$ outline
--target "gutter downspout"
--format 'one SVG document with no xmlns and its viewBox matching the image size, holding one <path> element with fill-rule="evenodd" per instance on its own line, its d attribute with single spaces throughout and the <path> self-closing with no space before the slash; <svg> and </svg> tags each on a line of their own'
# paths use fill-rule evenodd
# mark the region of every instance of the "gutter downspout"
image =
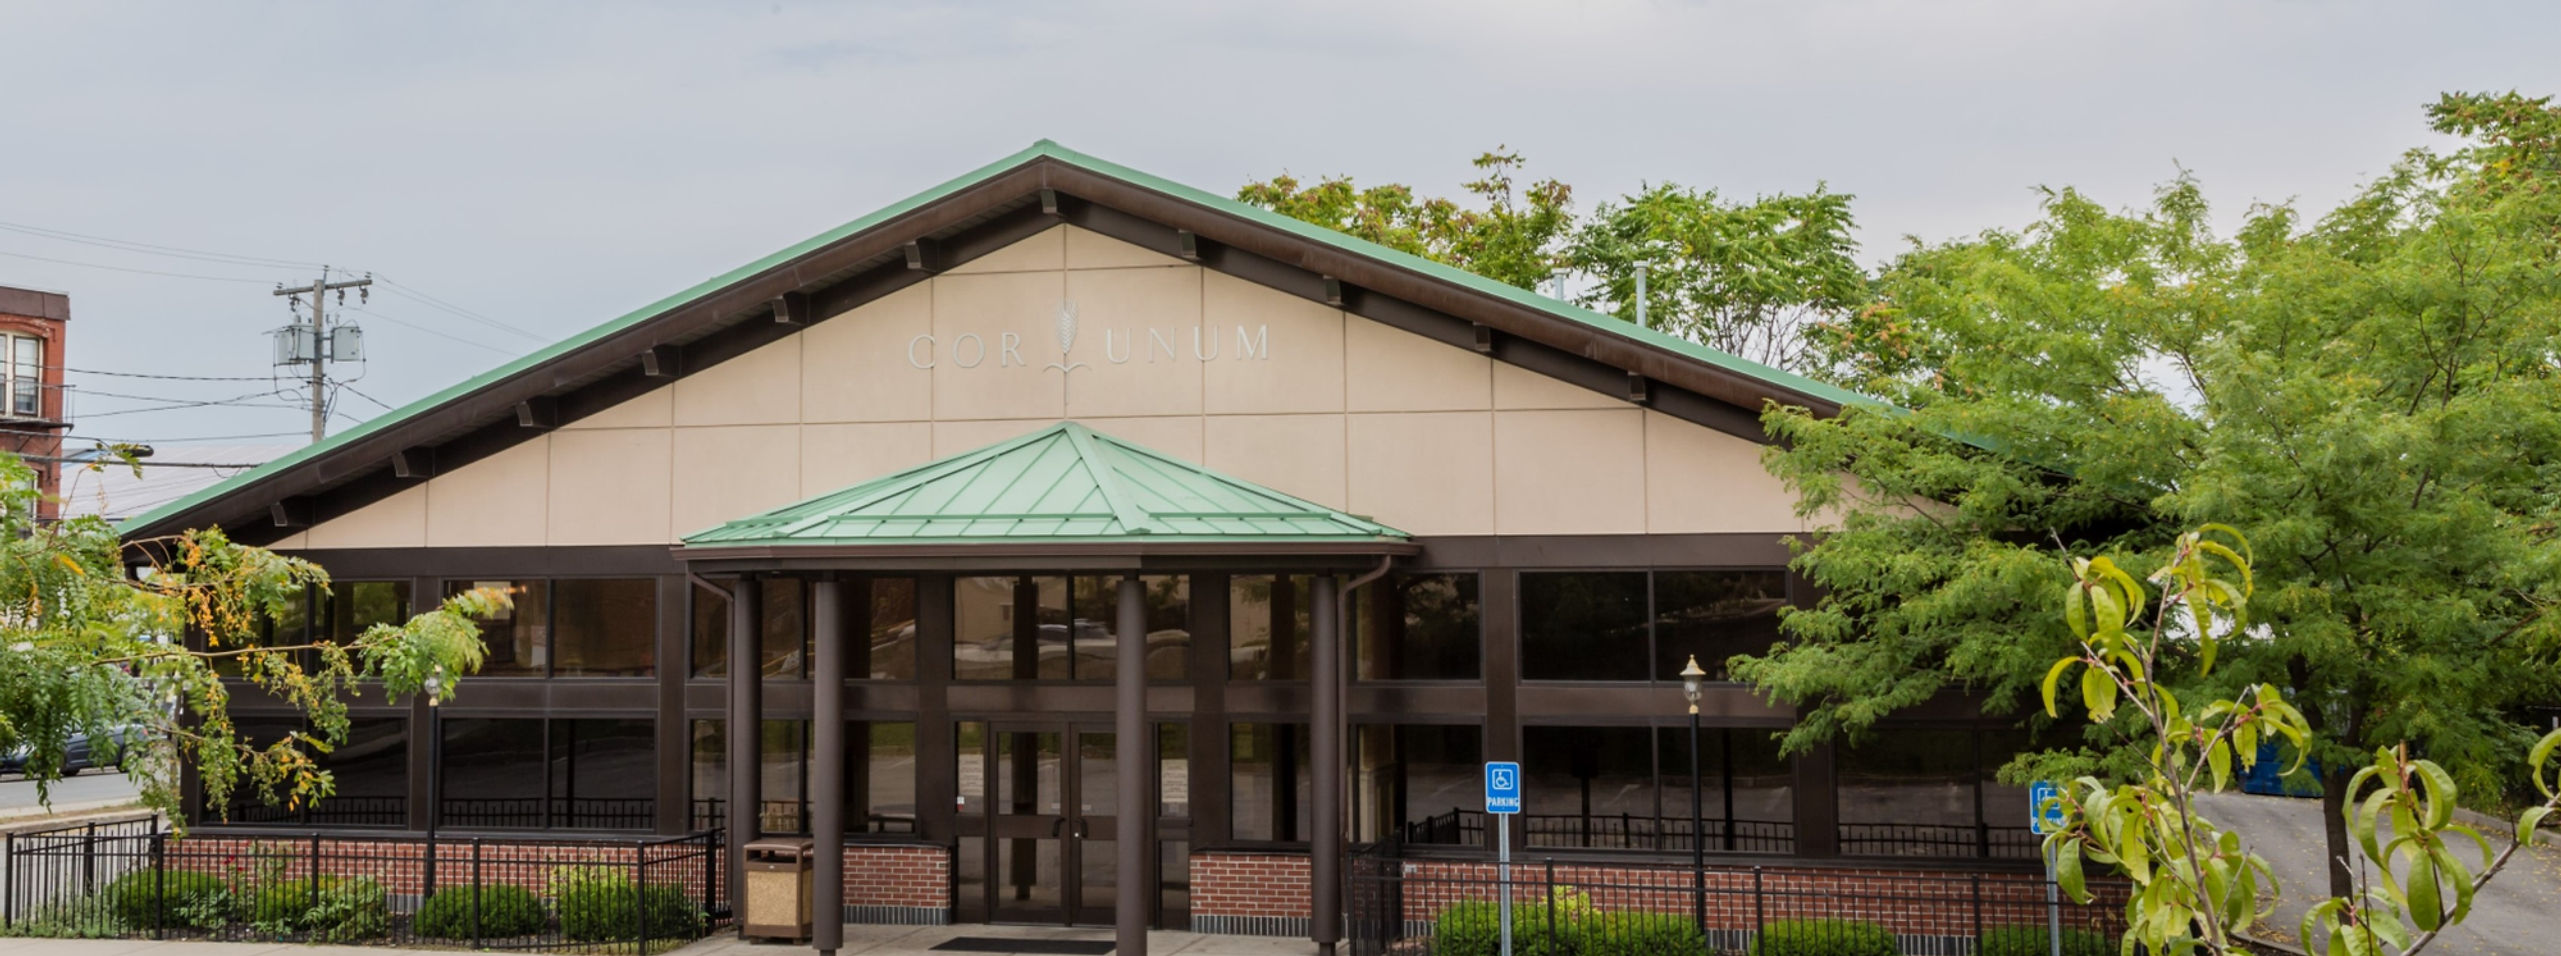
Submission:
<svg viewBox="0 0 2561 956">
<path fill-rule="evenodd" d="M 1312 833 L 1310 838 L 1329 841 L 1322 846 L 1311 845 L 1311 866 L 1315 895 L 1311 909 L 1313 934 L 1320 953 L 1331 955 L 1343 934 L 1343 879 L 1339 863 L 1345 841 L 1342 816 L 1337 815 L 1331 832 Z M 1350 756 L 1348 719 L 1345 712 L 1351 662 L 1343 659 L 1326 676 L 1333 684 L 1331 696 L 1331 750 L 1337 765 L 1317 769 L 1338 774 L 1333 796 L 1336 807 L 1351 807 L 1353 777 L 1342 766 Z M 1350 607 L 1352 592 L 1385 576 L 1392 568 L 1393 555 L 1382 555 L 1376 567 L 1346 583 L 1333 597 L 1334 647 L 1347 648 L 1352 640 Z"/>
</svg>

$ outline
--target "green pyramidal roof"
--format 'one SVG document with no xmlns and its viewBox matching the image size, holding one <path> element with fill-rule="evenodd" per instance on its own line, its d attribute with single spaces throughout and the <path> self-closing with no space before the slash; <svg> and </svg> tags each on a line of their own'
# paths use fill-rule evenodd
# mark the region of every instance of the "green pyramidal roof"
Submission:
<svg viewBox="0 0 2561 956">
<path fill-rule="evenodd" d="M 1067 421 L 1038 432 L 698 532 L 683 539 L 688 549 L 864 545 L 1183 542 L 1267 543 L 1400 542 L 1410 537 L 1401 531 L 1215 472 Z"/>
</svg>

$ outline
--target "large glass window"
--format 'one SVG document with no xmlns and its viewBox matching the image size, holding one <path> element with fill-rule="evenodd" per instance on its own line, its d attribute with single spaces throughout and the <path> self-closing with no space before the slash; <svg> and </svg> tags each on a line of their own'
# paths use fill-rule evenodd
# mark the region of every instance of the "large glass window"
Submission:
<svg viewBox="0 0 2561 956">
<path fill-rule="evenodd" d="M 656 781 L 654 758 L 654 722 L 645 718 L 555 720 L 503 718 L 451 718 L 443 720 L 443 746 L 439 805 L 443 824 L 450 827 L 601 829 L 647 829 L 654 824 Z"/>
<path fill-rule="evenodd" d="M 1234 837 L 1241 840 L 1290 842 L 1306 840 L 1311 830 L 1312 785 L 1307 725 L 1287 723 L 1237 723 L 1231 725 L 1231 821 Z"/>
<path fill-rule="evenodd" d="M 656 580 L 645 578 L 631 579 L 564 579 L 553 583 L 554 676 L 644 676 L 653 673 L 656 630 Z"/>
<path fill-rule="evenodd" d="M 804 677 L 811 638 L 807 626 L 807 590 L 803 581 L 795 578 L 765 578 L 756 580 L 761 602 L 760 673 L 768 677 Z M 693 606 L 690 624 L 694 674 L 703 678 L 727 675 L 730 602 L 726 594 L 696 585 L 693 589 Z"/>
<path fill-rule="evenodd" d="M 1305 600 L 1309 579 L 1306 575 L 1237 575 L 1230 577 L 1229 596 L 1231 645 L 1229 675 L 1234 680 L 1296 680 L 1308 676 L 1308 637 L 1311 629 Z"/>
<path fill-rule="evenodd" d="M 1476 725 L 1363 725 L 1355 728 L 1355 800 L 1352 809 L 1353 831 L 1361 841 L 1397 840 L 1408 844 L 1487 845 L 1482 782 L 1482 731 Z"/>
<path fill-rule="evenodd" d="M 1776 639 L 1778 612 L 1787 601 L 1785 573 L 1774 569 L 1701 571 L 1524 572 L 1520 575 L 1522 675 L 1527 680 L 1627 681 L 1674 681 L 1691 654 L 1714 679 L 1724 679 L 1726 660 L 1735 654 L 1764 652 Z"/>
<path fill-rule="evenodd" d="M 917 581 L 913 578 L 884 578 L 870 579 L 869 586 L 868 649 L 861 667 L 850 669 L 878 680 L 913 680 L 916 674 L 917 620 Z"/>
<path fill-rule="evenodd" d="M 1836 797 L 1839 816 L 1841 852 L 1849 856 L 1892 856 L 2036 858 L 2038 845 L 2028 826 L 2024 789 L 2000 784 L 1992 775 L 2024 742 L 2020 734 L 2009 731 L 1895 728 L 1878 730 L 1838 752 Z"/>
<path fill-rule="evenodd" d="M 1118 576 L 971 577 L 956 579 L 954 674 L 962 680 L 1111 680 L 1117 671 Z M 1190 651 L 1188 578 L 1174 575 L 1149 575 L 1139 578 L 1146 600 L 1145 668 L 1151 680 L 1180 680 L 1186 675 Z"/>
<path fill-rule="evenodd" d="M 1530 846 L 1655 850 L 1689 850 L 1693 834 L 1702 834 L 1707 850 L 1783 854 L 1793 850 L 1792 768 L 1779 754 L 1770 729 L 1707 726 L 1697 738 L 1698 805 L 1691 804 L 1692 742 L 1687 727 L 1532 726 L 1523 728 L 1523 767 L 1529 778 L 1520 825 Z"/>
<path fill-rule="evenodd" d="M 1475 574 L 1397 574 L 1354 593 L 1358 606 L 1355 639 L 1356 678 L 1363 680 L 1477 680 L 1481 673 L 1481 618 Z"/>
<path fill-rule="evenodd" d="M 399 625 L 409 618 L 411 589 L 408 581 L 337 581 L 323 599 L 329 610 L 329 639 L 339 643 L 351 642 L 365 631 L 378 624 Z"/>
<path fill-rule="evenodd" d="M 846 826 L 849 833 L 914 833 L 916 825 L 916 774 L 915 725 L 910 722 L 855 722 L 846 725 Z M 765 832 L 806 833 L 810 824 L 806 815 L 809 757 L 809 727 L 806 721 L 762 721 L 763 766 L 761 819 Z M 690 818 L 692 828 L 705 829 L 726 825 L 727 755 L 723 720 L 694 720 L 690 726 Z"/>
<path fill-rule="evenodd" d="M 226 804 L 216 814 L 208 807 L 207 820 L 239 824 L 404 825 L 406 764 L 395 767 L 365 766 L 365 760 L 343 761 L 336 759 L 349 748 L 323 755 L 307 745 L 303 750 L 324 768 L 342 772 L 347 769 L 396 773 L 387 790 L 400 800 L 389 819 L 378 818 L 385 809 L 370 798 L 385 791 L 371 780 L 352 784 L 358 792 L 350 795 L 350 781 L 340 778 L 339 792 L 314 804 L 291 806 L 287 787 L 265 788 L 245 778 L 238 781 Z M 259 748 L 270 746 L 309 728 L 300 718 L 244 716 L 234 720 L 234 730 L 243 744 Z M 359 719 L 351 721 L 348 745 L 364 753 L 379 749 L 363 745 L 379 736 L 385 722 L 405 730 L 405 722 L 395 718 L 388 721 Z"/>
<path fill-rule="evenodd" d="M 484 643 L 484 660 L 478 676 L 543 676 L 547 670 L 548 582 L 540 580 L 472 580 L 447 582 L 448 595 L 475 589 L 495 589 L 505 591 L 512 600 L 512 607 L 478 619 Z"/>
</svg>

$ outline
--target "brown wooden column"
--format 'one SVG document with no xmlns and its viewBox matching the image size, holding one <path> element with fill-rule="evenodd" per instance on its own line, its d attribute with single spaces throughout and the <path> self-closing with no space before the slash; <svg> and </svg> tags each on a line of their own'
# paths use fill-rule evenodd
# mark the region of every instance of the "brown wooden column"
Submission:
<svg viewBox="0 0 2561 956">
<path fill-rule="evenodd" d="M 1313 576 L 1309 606 L 1311 626 L 1310 675 L 1312 690 L 1310 758 L 1313 765 L 1310 847 L 1311 867 L 1311 935 L 1320 953 L 1331 956 L 1340 937 L 1344 802 L 1343 707 L 1341 672 L 1343 657 L 1337 579 L 1328 574 Z"/>
<path fill-rule="evenodd" d="M 814 851 L 812 890 L 812 945 L 819 953 L 833 956 L 841 946 L 843 933 L 845 764 L 844 679 L 844 607 L 842 583 L 830 575 L 812 581 L 811 629 L 814 639 L 809 791 Z"/>
<path fill-rule="evenodd" d="M 1156 898 L 1155 882 L 1149 878 L 1157 803 L 1149 779 L 1156 751 L 1146 712 L 1147 607 L 1141 578 L 1131 571 L 1118 584 L 1115 684 L 1116 825 L 1114 834 L 1118 885 L 1114 910 L 1116 956 L 1147 956 L 1147 931 Z"/>
<path fill-rule="evenodd" d="M 742 574 L 732 588 L 728 658 L 729 694 L 725 726 L 728 773 L 728 803 L 724 820 L 729 868 L 730 901 L 743 939 L 744 875 L 745 845 L 761 836 L 761 674 L 762 584 L 754 575 Z"/>
</svg>

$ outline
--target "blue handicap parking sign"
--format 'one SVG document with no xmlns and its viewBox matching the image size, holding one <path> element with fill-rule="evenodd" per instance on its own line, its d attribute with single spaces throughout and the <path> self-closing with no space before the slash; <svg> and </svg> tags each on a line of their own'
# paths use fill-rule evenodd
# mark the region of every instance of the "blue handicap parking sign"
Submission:
<svg viewBox="0 0 2561 956">
<path fill-rule="evenodd" d="M 1521 810 L 1521 792 L 1520 765 L 1515 762 L 1487 762 L 1485 766 L 1486 812 L 1494 814 L 1518 814 Z"/>
<path fill-rule="evenodd" d="M 2061 791 L 2059 784 L 2053 781 L 2040 780 L 2033 783 L 2030 789 L 2031 824 L 2035 833 L 2042 835 L 2060 831 L 2065 827 L 2066 813 L 2060 801 Z"/>
</svg>

